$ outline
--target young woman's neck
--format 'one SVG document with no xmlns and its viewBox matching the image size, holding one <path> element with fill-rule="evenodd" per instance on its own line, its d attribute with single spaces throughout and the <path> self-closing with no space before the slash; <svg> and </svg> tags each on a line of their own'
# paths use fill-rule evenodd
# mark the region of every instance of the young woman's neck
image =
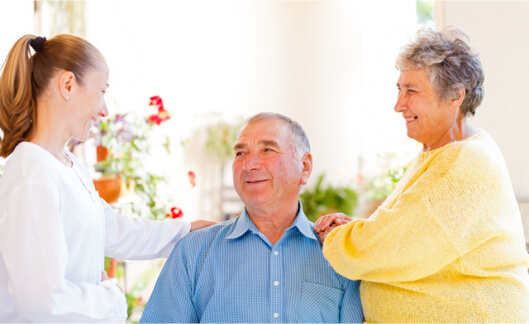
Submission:
<svg viewBox="0 0 529 324">
<path fill-rule="evenodd" d="M 40 146 L 49 152 L 65 165 L 71 165 L 71 161 L 64 151 L 64 147 L 69 139 L 66 129 L 65 119 L 58 116 L 57 111 L 58 110 L 44 103 L 38 105 L 37 120 L 33 134 L 29 141 L 30 142 Z"/>
</svg>

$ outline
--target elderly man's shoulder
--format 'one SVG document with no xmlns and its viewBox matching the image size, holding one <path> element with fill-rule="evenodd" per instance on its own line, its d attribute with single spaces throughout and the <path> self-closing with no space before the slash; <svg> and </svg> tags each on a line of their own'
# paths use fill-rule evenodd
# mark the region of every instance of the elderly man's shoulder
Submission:
<svg viewBox="0 0 529 324">
<path fill-rule="evenodd" d="M 194 245 L 203 244 L 214 240 L 218 238 L 223 238 L 230 234 L 234 227 L 236 223 L 238 218 L 234 218 L 229 220 L 218 223 L 211 226 L 205 227 L 191 232 L 181 239 L 177 245 Z"/>
<path fill-rule="evenodd" d="M 235 218 L 210 226 L 192 231 L 182 238 L 175 246 L 168 260 L 170 262 L 176 262 L 176 264 L 181 264 L 180 260 L 192 260 L 193 267 L 201 267 L 198 265 L 212 255 L 216 255 L 220 251 L 224 251 L 227 238 L 233 231 L 237 222 L 238 218 Z"/>
</svg>

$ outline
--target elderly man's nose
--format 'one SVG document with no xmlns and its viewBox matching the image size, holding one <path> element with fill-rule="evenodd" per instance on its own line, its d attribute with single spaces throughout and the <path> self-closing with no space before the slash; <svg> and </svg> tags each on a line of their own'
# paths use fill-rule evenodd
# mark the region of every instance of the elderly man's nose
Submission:
<svg viewBox="0 0 529 324">
<path fill-rule="evenodd" d="M 260 157 L 256 154 L 248 154 L 243 164 L 243 168 L 248 171 L 253 170 L 260 169 L 261 167 L 261 162 Z"/>
</svg>

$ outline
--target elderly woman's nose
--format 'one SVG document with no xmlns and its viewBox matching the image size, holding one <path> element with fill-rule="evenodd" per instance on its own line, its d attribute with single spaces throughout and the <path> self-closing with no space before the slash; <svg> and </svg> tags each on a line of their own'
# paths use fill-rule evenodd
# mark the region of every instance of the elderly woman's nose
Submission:
<svg viewBox="0 0 529 324">
<path fill-rule="evenodd" d="M 397 101 L 394 107 L 394 111 L 398 113 L 399 113 L 405 110 L 406 108 L 406 103 L 404 97 L 399 94 Z"/>
</svg>

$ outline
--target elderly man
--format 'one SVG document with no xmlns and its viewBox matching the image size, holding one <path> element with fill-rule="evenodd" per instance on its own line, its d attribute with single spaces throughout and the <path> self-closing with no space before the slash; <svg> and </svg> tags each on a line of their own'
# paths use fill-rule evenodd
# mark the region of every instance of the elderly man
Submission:
<svg viewBox="0 0 529 324">
<path fill-rule="evenodd" d="M 140 322 L 264 322 L 277 323 L 284 322 L 363 322 L 363 315 L 358 290 L 359 282 L 348 280 L 335 273 L 324 259 L 318 239 L 313 230 L 313 224 L 309 222 L 303 212 L 299 199 L 301 186 L 306 184 L 312 170 L 312 158 L 307 136 L 299 124 L 287 117 L 274 113 L 261 113 L 249 119 L 241 131 L 234 147 L 233 180 L 236 191 L 246 206 L 239 217 L 208 228 L 190 233 L 177 244 L 164 267 Z"/>
</svg>

